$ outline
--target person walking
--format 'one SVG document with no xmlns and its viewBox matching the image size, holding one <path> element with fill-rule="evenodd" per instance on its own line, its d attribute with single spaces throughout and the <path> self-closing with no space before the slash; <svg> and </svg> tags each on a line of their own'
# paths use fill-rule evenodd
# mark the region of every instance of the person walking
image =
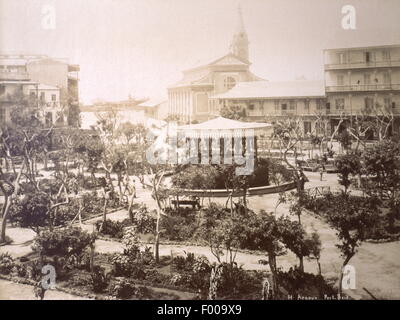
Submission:
<svg viewBox="0 0 400 320">
<path fill-rule="evenodd" d="M 320 181 L 323 181 L 323 175 L 326 170 L 324 164 L 321 163 L 319 167 L 320 179 Z"/>
</svg>

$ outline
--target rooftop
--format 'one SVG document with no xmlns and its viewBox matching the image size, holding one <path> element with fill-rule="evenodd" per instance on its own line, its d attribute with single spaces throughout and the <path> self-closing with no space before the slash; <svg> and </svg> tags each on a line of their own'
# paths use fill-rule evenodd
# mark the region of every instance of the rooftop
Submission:
<svg viewBox="0 0 400 320">
<path fill-rule="evenodd" d="M 325 49 L 322 51 L 345 51 L 343 50 L 350 51 L 355 50 L 370 49 L 391 48 L 400 48 L 400 44 L 393 44 L 389 45 L 377 45 L 371 46 L 355 47 L 337 48 L 333 48 Z"/>
<path fill-rule="evenodd" d="M 290 98 L 303 97 L 325 97 L 325 88 L 323 80 L 296 80 L 294 81 L 282 81 L 276 82 L 262 81 L 240 82 L 230 90 L 224 93 L 215 95 L 210 98 L 216 99 L 238 99 L 261 98 L 285 98 L 292 97 Z"/>
<path fill-rule="evenodd" d="M 198 124 L 194 124 L 184 125 L 179 127 L 180 130 L 236 130 L 251 129 L 255 129 L 264 128 L 272 126 L 271 124 L 267 123 L 245 122 L 230 119 L 222 117 L 217 117 L 217 118 L 203 122 Z"/>
<path fill-rule="evenodd" d="M 150 99 L 146 101 L 142 102 L 136 106 L 140 107 L 147 107 L 152 108 L 157 106 L 165 102 L 167 102 L 167 99 L 157 98 L 153 98 L 155 99 Z"/>
</svg>

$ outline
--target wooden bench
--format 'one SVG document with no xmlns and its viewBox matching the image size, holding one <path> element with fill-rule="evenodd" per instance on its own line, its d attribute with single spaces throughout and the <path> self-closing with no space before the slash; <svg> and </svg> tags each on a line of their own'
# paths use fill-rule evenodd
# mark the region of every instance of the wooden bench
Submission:
<svg viewBox="0 0 400 320">
<path fill-rule="evenodd" d="M 195 199 L 197 200 L 172 200 L 171 202 L 174 206 L 176 209 L 179 206 L 191 205 L 193 209 L 196 209 L 196 206 L 199 210 L 201 207 L 199 199 Z"/>
</svg>

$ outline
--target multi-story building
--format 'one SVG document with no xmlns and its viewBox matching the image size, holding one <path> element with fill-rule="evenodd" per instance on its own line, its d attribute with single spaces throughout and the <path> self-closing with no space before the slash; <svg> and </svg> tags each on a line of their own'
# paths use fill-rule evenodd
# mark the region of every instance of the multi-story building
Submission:
<svg viewBox="0 0 400 320">
<path fill-rule="evenodd" d="M 339 132 L 349 125 L 354 117 L 367 116 L 381 117 L 388 116 L 395 118 L 391 129 L 394 134 L 400 132 L 400 45 L 370 47 L 333 49 L 324 50 L 324 81 L 255 82 L 239 83 L 226 93 L 217 94 L 212 97 L 219 102 L 219 108 L 229 105 L 240 105 L 245 108 L 248 120 L 256 121 L 270 121 L 291 115 L 300 117 L 304 124 L 304 132 L 314 132 L 318 134 L 332 134 L 340 122 Z M 371 130 L 368 134 L 368 138 L 374 138 Z"/>
<path fill-rule="evenodd" d="M 380 114 L 391 113 L 395 116 L 394 123 L 392 130 L 399 133 L 400 125 L 399 119 L 400 113 L 400 45 L 386 45 L 384 46 L 378 46 L 334 49 L 324 50 L 324 62 L 325 84 L 327 99 L 326 108 L 325 112 L 330 115 L 332 127 L 338 124 L 340 114 L 350 119 L 355 115 L 375 113 L 375 115 Z"/>
<path fill-rule="evenodd" d="M 230 53 L 208 64 L 191 69 L 183 71 L 183 79 L 172 86 L 168 88 L 168 115 L 177 115 L 182 122 L 203 121 L 213 118 L 215 113 L 218 109 L 215 99 L 209 98 L 214 95 L 225 92 L 233 88 L 237 83 L 245 81 L 254 81 L 263 80 L 250 72 L 249 68 L 251 64 L 249 61 L 249 41 L 244 26 L 241 12 L 239 7 L 238 17 L 238 26 L 234 34 L 230 49 Z"/>
<path fill-rule="evenodd" d="M 0 80 L 0 125 L 10 123 L 13 110 L 24 103 L 33 106 L 37 107 L 40 113 L 39 116 L 44 120 L 47 125 L 64 125 L 64 116 L 62 112 L 60 98 L 60 89 L 54 86 L 46 85 L 31 81 L 21 80 L 23 81 Z"/>
<path fill-rule="evenodd" d="M 229 91 L 212 97 L 217 100 L 220 109 L 227 106 L 239 106 L 245 108 L 247 119 L 251 121 L 274 121 L 286 118 L 290 116 L 296 116 L 302 118 L 305 133 L 315 132 L 322 135 L 326 129 L 325 125 L 315 116 L 325 109 L 326 102 L 325 95 L 324 81 L 295 80 L 297 81 L 289 81 L 271 82 L 267 81 L 247 82 L 239 83 Z"/>
<path fill-rule="evenodd" d="M 51 58 L 45 55 L 13 54 L 0 54 L 0 81 L 7 81 L 7 87 L 16 86 L 16 91 L 22 85 L 28 85 L 23 82 L 31 82 L 31 85 L 38 86 L 43 89 L 42 95 L 49 95 L 50 100 L 45 102 L 54 105 L 55 100 L 51 100 L 55 94 L 58 100 L 56 104 L 60 107 L 64 108 L 68 116 L 68 124 L 73 125 L 77 125 L 76 120 L 76 116 L 74 120 L 71 110 L 79 111 L 78 77 L 79 65 L 70 65 L 66 59 Z"/>
</svg>

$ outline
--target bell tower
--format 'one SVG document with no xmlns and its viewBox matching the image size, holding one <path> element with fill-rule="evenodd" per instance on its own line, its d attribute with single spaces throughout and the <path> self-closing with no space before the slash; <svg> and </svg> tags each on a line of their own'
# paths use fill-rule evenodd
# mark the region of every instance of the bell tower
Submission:
<svg viewBox="0 0 400 320">
<path fill-rule="evenodd" d="M 232 41 L 230 48 L 231 52 L 232 53 L 240 58 L 245 60 L 246 61 L 250 60 L 249 59 L 249 43 L 247 34 L 245 30 L 244 25 L 242 14 L 242 11 L 240 5 L 238 7 L 238 18 L 237 25 Z"/>
</svg>

